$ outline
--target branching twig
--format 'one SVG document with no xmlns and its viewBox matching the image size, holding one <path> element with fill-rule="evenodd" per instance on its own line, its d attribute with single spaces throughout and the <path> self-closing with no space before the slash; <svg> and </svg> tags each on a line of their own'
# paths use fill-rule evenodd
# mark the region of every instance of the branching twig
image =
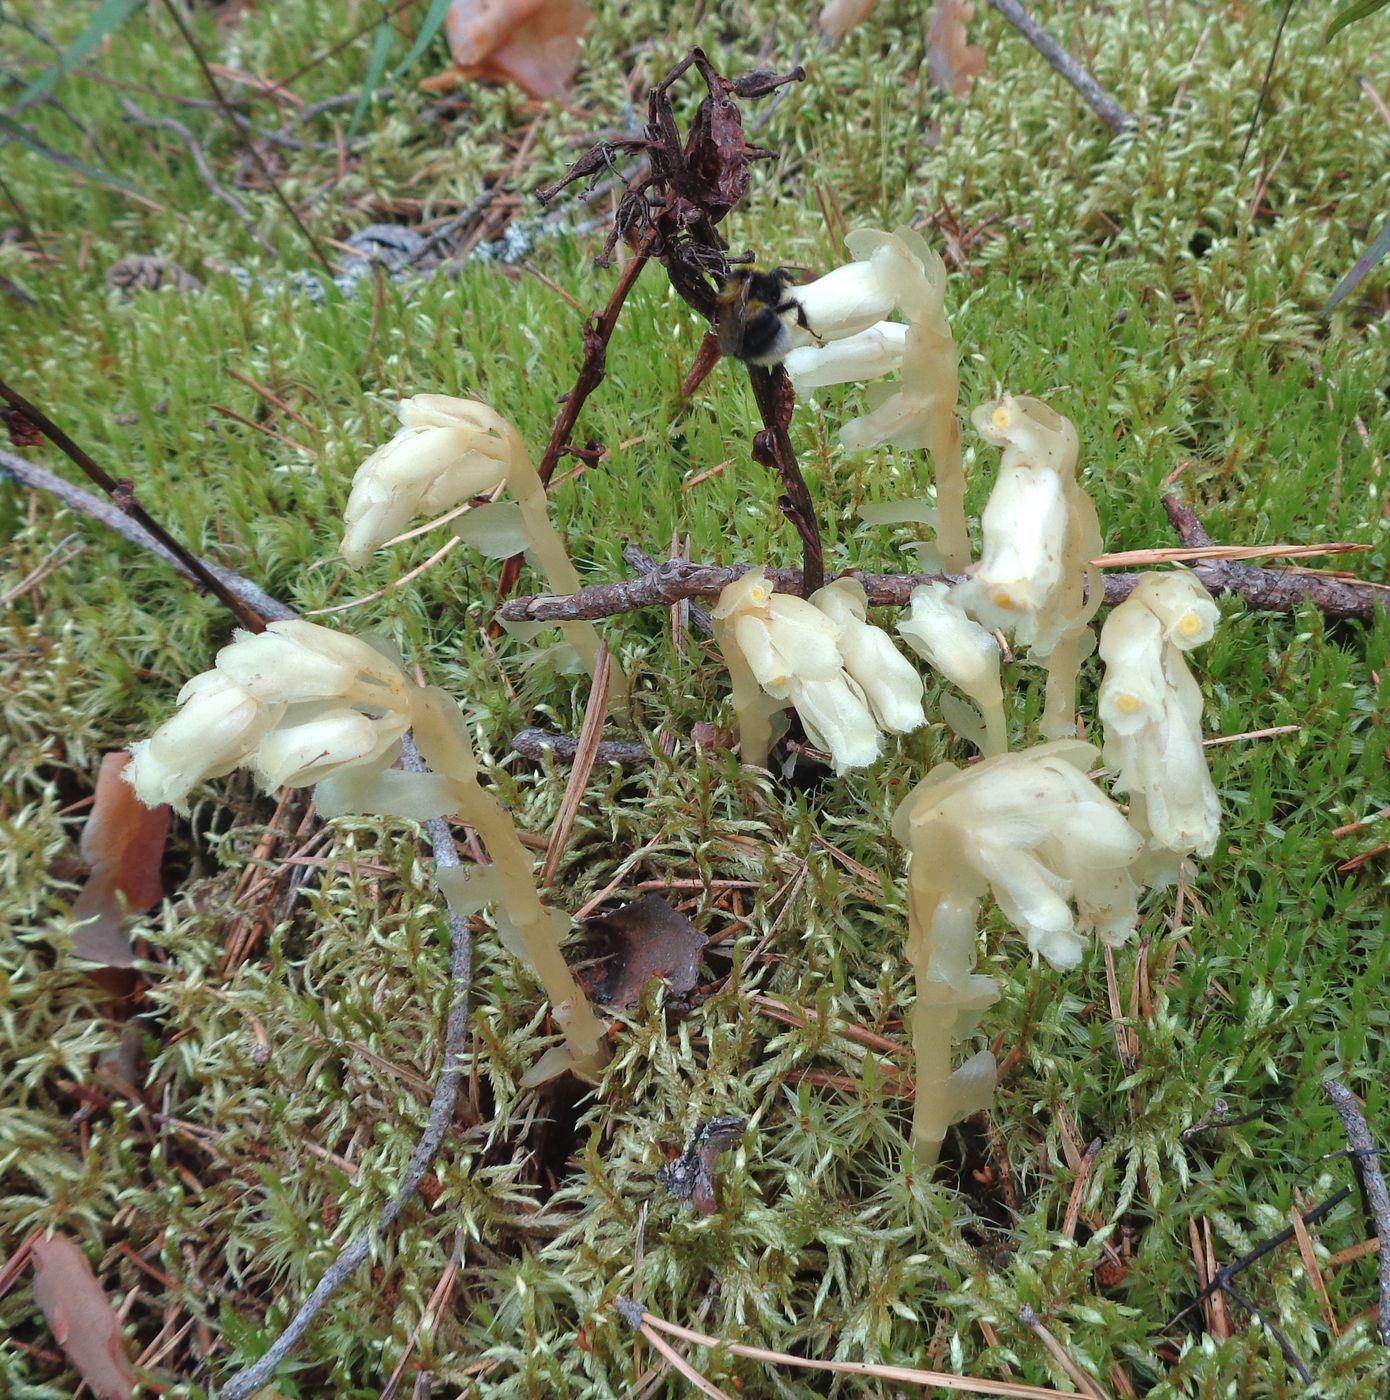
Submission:
<svg viewBox="0 0 1390 1400">
<path fill-rule="evenodd" d="M 139 126 L 171 132 L 184 144 L 208 189 L 237 214 L 256 243 L 273 257 L 277 255 L 276 249 L 258 230 L 256 217 L 239 198 L 219 182 L 211 167 L 206 154 L 190 129 L 178 120 L 168 117 L 154 117 L 147 113 L 133 99 L 123 98 L 121 104 L 128 117 Z M 234 119 L 243 120 L 238 113 Z"/>
<path fill-rule="evenodd" d="M 511 740 L 512 749 L 524 757 L 540 763 L 549 752 L 558 764 L 573 764 L 580 742 L 573 736 L 537 728 L 527 728 L 518 732 Z M 596 746 L 595 759 L 596 764 L 615 763 L 624 768 L 642 767 L 651 761 L 651 752 L 643 745 L 638 743 L 604 740 Z"/>
<path fill-rule="evenodd" d="M 1323 1086 L 1340 1118 L 1349 1143 L 1357 1174 L 1362 1184 L 1380 1245 L 1379 1258 L 1379 1332 L 1382 1344 L 1390 1347 L 1390 1197 L 1377 1157 L 1378 1151 L 1354 1096 L 1339 1081 L 1327 1080 Z"/>
<path fill-rule="evenodd" d="M 414 1198 L 452 1123 L 462 1074 L 468 1027 L 468 1003 L 472 966 L 472 943 L 468 920 L 449 911 L 448 920 L 451 944 L 450 1002 L 442 1048 L 442 1063 L 430 1106 L 427 1127 L 413 1151 L 396 1192 L 384 1208 L 375 1227 L 362 1230 L 343 1249 L 279 1337 L 256 1363 L 232 1377 L 224 1389 L 226 1400 L 244 1400 L 267 1383 L 276 1368 L 298 1342 L 336 1290 L 369 1255 L 374 1239 L 387 1230 Z M 451 868 L 460 864 L 452 834 L 442 818 L 426 823 L 437 868 Z M 424 765 L 409 735 L 403 742 L 403 765 L 411 771 L 423 771 Z"/>
<path fill-rule="evenodd" d="M 786 494 L 778 503 L 797 532 L 803 543 L 802 593 L 807 596 L 819 589 L 824 581 L 823 551 L 813 505 L 787 431 L 795 398 L 789 377 L 780 365 L 773 369 L 749 364 L 747 370 L 765 429 L 755 439 L 753 458 L 777 472 Z"/>
<path fill-rule="evenodd" d="M 1136 125 L 1136 118 L 1124 110 L 1032 17 L 1018 0 L 989 0 L 990 4 L 1040 53 L 1059 75 L 1071 84 L 1086 103 L 1115 134 L 1120 134 Z"/>
<path fill-rule="evenodd" d="M 40 431 L 96 484 L 110 495 L 116 506 L 110 515 L 102 503 L 86 497 L 87 505 L 79 505 L 71 496 L 63 495 L 72 504 L 117 529 L 113 515 L 128 517 L 128 524 L 141 526 L 145 539 L 134 537 L 127 528 L 120 533 L 155 550 L 220 599 L 243 625 L 254 631 L 264 630 L 262 609 L 246 600 L 213 569 L 177 541 L 145 511 L 136 498 L 130 481 L 117 481 L 42 412 L 0 378 L 0 396 Z M 28 484 L 40 484 L 31 478 L 42 474 L 23 459 L 0 450 L 0 465 Z M 51 478 L 40 487 L 52 491 L 59 478 Z M 76 496 L 85 497 L 85 493 L 75 492 Z"/>
<path fill-rule="evenodd" d="M 624 546 L 623 557 L 626 562 L 643 575 L 651 573 L 658 568 L 658 562 L 633 542 L 629 542 Z M 687 614 L 690 625 L 704 636 L 710 638 L 713 634 L 713 625 L 709 611 L 690 601 Z"/>
<path fill-rule="evenodd" d="M 498 615 L 506 621 L 547 621 L 594 620 L 653 606 L 669 606 L 686 598 L 715 595 L 755 565 L 724 566 L 668 559 L 640 578 L 590 586 L 568 596 L 541 595 L 512 599 L 503 605 Z M 1192 570 L 1213 595 L 1228 590 L 1239 595 L 1249 608 L 1262 611 L 1292 611 L 1307 601 L 1315 604 L 1329 618 L 1370 620 L 1376 608 L 1385 608 L 1390 596 L 1373 587 L 1315 575 L 1200 560 Z M 907 608 L 913 588 L 936 580 L 957 584 L 961 576 L 937 574 L 881 574 L 850 570 L 844 572 L 863 584 L 871 605 Z M 1138 573 L 1121 572 L 1104 574 L 1105 603 L 1111 606 L 1124 600 L 1138 583 Z M 778 592 L 802 593 L 802 573 L 799 569 L 766 569 Z"/>
<path fill-rule="evenodd" d="M 275 197 L 307 242 L 315 258 L 330 278 L 334 275 L 334 269 L 315 237 L 283 192 L 253 140 L 244 132 L 184 18 L 174 0 L 164 0 L 164 7 L 175 24 L 198 65 L 206 85 L 228 124 L 237 134 Z"/>
</svg>

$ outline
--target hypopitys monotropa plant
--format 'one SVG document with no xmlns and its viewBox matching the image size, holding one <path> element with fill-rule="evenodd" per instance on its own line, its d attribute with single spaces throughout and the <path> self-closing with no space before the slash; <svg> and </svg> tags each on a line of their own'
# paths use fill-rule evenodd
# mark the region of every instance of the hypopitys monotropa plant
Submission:
<svg viewBox="0 0 1390 1400">
<path fill-rule="evenodd" d="M 740 758 L 746 764 L 765 767 L 773 738 L 772 717 L 789 706 L 795 709 L 813 743 L 829 752 L 837 773 L 872 763 L 881 751 L 882 731 L 905 733 L 924 723 L 921 678 L 882 630 L 866 623 L 867 601 L 861 584 L 842 578 L 806 599 L 776 592 L 764 572 L 754 569 L 724 588 L 712 613 L 716 636 L 731 676 L 733 704 L 740 728 Z"/>
<path fill-rule="evenodd" d="M 594 1081 L 607 1060 L 603 1028 L 563 958 L 561 942 L 570 918 L 542 903 L 529 858 L 512 817 L 481 784 L 465 725 L 457 705 L 443 690 L 414 686 L 396 661 L 361 639 L 299 620 L 272 623 L 263 634 L 241 634 L 218 653 L 213 670 L 196 676 L 180 691 L 180 710 L 147 740 L 134 744 L 125 774 L 147 806 L 167 801 L 186 811 L 187 794 L 201 781 L 248 766 L 267 789 L 311 786 L 321 815 L 372 814 L 423 820 L 450 815 L 478 831 L 492 863 L 476 871 L 440 871 L 437 880 L 450 905 L 467 914 L 493 903 L 504 944 L 538 976 L 565 1040 L 522 1078 L 528 1086 L 567 1070 Z M 417 773 L 392 769 L 409 728 L 430 771 Z"/>
<path fill-rule="evenodd" d="M 1150 884 L 1172 881 L 1184 855 L 1209 856 L 1219 835 L 1220 808 L 1207 766 L 1202 735 L 1202 694 L 1186 663 L 1185 653 L 1211 639 L 1220 610 L 1197 578 L 1186 570 L 1144 574 L 1127 599 L 1112 611 L 1101 630 L 1100 653 L 1106 669 L 1097 704 L 1104 732 L 1103 757 L 1118 790 L 1130 794 L 1130 822 L 1145 837 L 1152 867 L 1146 878 Z"/>
<path fill-rule="evenodd" d="M 514 501 L 484 503 L 469 511 L 454 527 L 464 541 L 494 559 L 525 552 L 531 557 L 552 593 L 574 593 L 581 583 L 563 539 L 548 517 L 546 490 L 515 426 L 491 407 L 479 401 L 438 394 L 416 394 L 397 405 L 401 427 L 392 439 L 375 450 L 357 469 L 346 508 L 341 553 L 352 566 L 360 567 L 417 516 L 442 513 L 471 499 L 494 493 L 505 485 Z M 572 621 L 559 624 L 564 637 L 591 676 L 595 674 L 600 638 L 592 622 Z M 617 660 L 609 657 L 609 699 L 617 700 L 626 693 L 626 682 Z"/>
<path fill-rule="evenodd" d="M 1097 749 L 1078 740 L 1061 740 L 985 759 L 964 771 L 949 763 L 937 765 L 903 802 L 894 817 L 893 834 L 909 853 L 909 926 L 907 950 L 916 978 L 917 997 L 911 1017 L 916 1089 L 911 1143 L 918 1163 L 934 1164 L 948 1125 L 987 1106 L 995 1083 L 993 1056 L 984 1051 L 953 1069 L 951 1050 L 998 995 L 994 980 L 975 974 L 980 901 L 990 892 L 1035 952 L 1057 968 L 1072 968 L 1081 960 L 1088 932 L 1113 945 L 1124 942 L 1135 931 L 1137 888 L 1129 871 L 1144 844 L 1117 806 L 1086 776 Z"/>
</svg>

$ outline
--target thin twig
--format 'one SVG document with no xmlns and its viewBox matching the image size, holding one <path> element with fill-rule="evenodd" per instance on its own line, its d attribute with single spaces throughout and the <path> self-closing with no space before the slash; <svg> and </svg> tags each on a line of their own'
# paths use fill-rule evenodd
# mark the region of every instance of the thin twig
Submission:
<svg viewBox="0 0 1390 1400">
<path fill-rule="evenodd" d="M 724 566 L 666 559 L 640 578 L 589 586 L 572 595 L 540 595 L 511 599 L 501 606 L 498 616 L 507 621 L 549 621 L 594 620 L 653 606 L 668 607 L 684 598 L 714 595 L 757 564 Z M 1254 611 L 1288 612 L 1310 601 L 1330 619 L 1369 619 L 1390 600 L 1385 590 L 1341 579 L 1224 562 L 1200 561 L 1191 570 L 1211 593 L 1234 592 Z M 840 575 L 857 579 L 864 587 L 871 605 L 906 608 L 913 588 L 936 581 L 958 584 L 962 576 L 939 574 L 881 574 L 849 570 Z M 1104 574 L 1104 603 L 1112 606 L 1126 599 L 1140 580 L 1138 573 L 1121 572 Z M 800 594 L 802 590 L 802 570 L 774 568 L 765 570 L 777 591 Z"/>
<path fill-rule="evenodd" d="M 658 567 L 658 562 L 632 541 L 625 545 L 623 552 L 623 559 L 641 574 L 650 573 Z M 713 636 L 713 626 L 711 616 L 707 610 L 691 602 L 688 609 L 688 622 L 705 637 Z"/>
<path fill-rule="evenodd" d="M 1039 26 L 1018 0 L 989 0 L 990 4 L 1039 52 L 1056 72 L 1072 85 L 1085 102 L 1116 135 L 1121 134 L 1136 125 L 1136 118 L 1124 110 L 1076 60 Z"/>
<path fill-rule="evenodd" d="M 230 1378 L 223 1390 L 227 1400 L 244 1400 L 267 1383 L 277 1366 L 292 1350 L 337 1289 L 370 1254 L 375 1239 L 389 1229 L 416 1194 L 452 1124 L 462 1075 L 468 1032 L 469 994 L 472 970 L 472 941 L 468 920 L 450 911 L 447 917 L 451 943 L 450 974 L 450 1001 L 441 1053 L 442 1060 L 429 1111 L 428 1124 L 410 1158 L 394 1196 L 382 1210 L 376 1226 L 364 1229 L 345 1246 L 279 1337 L 256 1363 Z M 460 865 L 454 839 L 446 822 L 438 817 L 426 823 L 437 870 Z M 402 745 L 402 765 L 411 771 L 422 772 L 425 766 L 409 734 Z"/>
<path fill-rule="evenodd" d="M 164 7 L 172 19 L 202 72 L 204 81 L 224 118 L 241 141 L 272 193 L 305 239 L 315 258 L 330 278 L 334 275 L 334 270 L 318 241 L 285 195 L 254 142 L 239 124 L 194 36 L 174 0 L 163 0 Z"/>
<path fill-rule="evenodd" d="M 796 530 L 803 543 L 802 596 L 808 596 L 820 588 L 824 581 L 823 550 L 813 504 L 787 431 L 794 399 L 789 376 L 780 365 L 773 369 L 748 363 L 746 367 L 765 430 L 755 440 L 753 455 L 755 459 L 777 471 L 785 492 L 778 505 Z"/>
<path fill-rule="evenodd" d="M 1339 1116 L 1351 1148 L 1356 1171 L 1361 1182 L 1381 1246 L 1379 1257 L 1379 1331 L 1382 1345 L 1390 1346 L 1390 1196 L 1377 1158 L 1378 1152 L 1356 1100 L 1350 1091 L 1338 1081 L 1328 1079 L 1323 1086 Z"/>
<path fill-rule="evenodd" d="M 277 256 L 277 250 L 258 230 L 256 217 L 238 197 L 219 182 L 201 145 L 188 127 L 174 118 L 151 116 L 130 98 L 121 98 L 121 105 L 129 119 L 139 126 L 171 132 L 184 144 L 205 184 L 212 193 L 236 213 L 255 242 L 272 257 Z"/>
<path fill-rule="evenodd" d="M 1108 1393 L 1076 1363 L 1057 1338 L 1043 1323 L 1034 1309 L 1027 1304 L 1019 1310 L 1018 1317 L 1020 1322 L 1034 1332 L 1052 1357 L 1083 1394 L 1094 1400 L 1110 1400 Z"/>
<path fill-rule="evenodd" d="M 547 445 L 536 468 L 542 483 L 548 483 L 570 439 L 583 405 L 605 377 L 607 349 L 626 298 L 650 256 L 656 236 L 649 231 L 633 252 L 622 272 L 603 312 L 586 323 L 583 334 L 583 358 L 573 387 L 561 402 Z M 523 556 L 517 555 L 504 561 L 498 578 L 497 595 L 504 599 L 515 585 L 521 569 Z"/>
<path fill-rule="evenodd" d="M 535 728 L 528 728 L 518 732 L 511 740 L 511 747 L 519 754 L 533 761 L 542 762 L 549 753 L 558 764 L 573 764 L 580 742 L 573 736 Z M 651 762 L 652 755 L 643 744 L 618 741 L 602 741 L 596 746 L 595 763 L 615 763 L 624 768 L 642 767 Z"/>
<path fill-rule="evenodd" d="M 223 602 L 243 626 L 258 632 L 264 629 L 265 615 L 260 608 L 249 603 L 220 576 L 221 571 L 205 563 L 175 539 L 139 504 L 130 481 L 117 481 L 38 408 L 0 378 L 0 396 L 15 409 L 113 499 L 114 511 L 71 487 L 67 488 L 100 509 L 78 508 L 117 529 L 113 516 L 127 517 L 126 526 L 139 525 L 145 538 L 136 541 L 156 550 Z M 0 466 L 26 484 L 40 484 L 27 479 L 35 475 L 49 478 L 39 489 L 54 490 L 75 506 L 77 502 L 50 484 L 61 480 L 30 466 L 28 462 L 0 449 Z M 119 530 L 128 538 L 135 539 L 128 528 Z"/>
<path fill-rule="evenodd" d="M 539 882 L 542 889 L 551 887 L 568 842 L 596 760 L 599 741 L 607 711 L 608 679 L 610 667 L 607 643 L 600 642 L 594 665 L 592 684 L 569 778 L 549 841 Z"/>
</svg>

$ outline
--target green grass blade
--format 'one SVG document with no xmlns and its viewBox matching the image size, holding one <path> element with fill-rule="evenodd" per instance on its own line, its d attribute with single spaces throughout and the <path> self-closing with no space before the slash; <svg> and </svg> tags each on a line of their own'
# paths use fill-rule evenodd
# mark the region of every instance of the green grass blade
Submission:
<svg viewBox="0 0 1390 1400">
<path fill-rule="evenodd" d="M 1354 0 L 1329 21 L 1324 35 L 1325 41 L 1329 41 L 1342 29 L 1369 16 L 1386 6 L 1390 0 Z"/>
<path fill-rule="evenodd" d="M 347 135 L 352 137 L 383 75 L 394 34 L 384 12 L 375 34 L 367 74 L 350 122 Z"/>
<path fill-rule="evenodd" d="M 103 0 L 86 27 L 64 50 L 57 61 L 30 84 L 20 96 L 11 111 L 18 114 L 48 94 L 65 74 L 74 68 L 110 33 L 141 5 L 142 0 Z"/>
<path fill-rule="evenodd" d="M 397 79 L 412 68 L 432 41 L 442 25 L 453 0 L 431 0 L 431 5 L 421 25 L 420 31 L 403 60 L 396 66 L 391 75 L 393 80 Z"/>
<path fill-rule="evenodd" d="M 1362 282 L 1367 275 L 1390 251 L 1390 221 L 1387 221 L 1366 251 L 1340 282 L 1322 309 L 1322 313 L 1325 317 Z"/>
<path fill-rule="evenodd" d="M 28 129 L 5 114 L 0 113 L 0 131 L 50 161 L 96 182 L 123 190 L 142 199 L 148 199 L 142 191 L 128 181 L 61 151 L 49 146 Z"/>
</svg>

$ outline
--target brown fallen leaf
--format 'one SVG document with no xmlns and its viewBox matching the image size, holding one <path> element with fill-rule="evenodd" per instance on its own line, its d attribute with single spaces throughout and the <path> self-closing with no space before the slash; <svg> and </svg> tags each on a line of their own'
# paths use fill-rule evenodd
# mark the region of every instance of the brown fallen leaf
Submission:
<svg viewBox="0 0 1390 1400">
<path fill-rule="evenodd" d="M 975 6 L 967 0 L 935 0 L 928 29 L 928 63 L 930 75 L 937 85 L 957 96 L 967 95 L 974 79 L 986 70 L 986 53 L 982 47 L 968 43 L 966 26 L 974 18 Z"/>
<path fill-rule="evenodd" d="M 109 967 L 130 967 L 134 950 L 123 925 L 127 915 L 146 912 L 162 898 L 161 864 L 170 821 L 170 808 L 164 805 L 151 809 L 144 806 L 121 775 L 131 756 L 124 751 L 105 754 L 97 779 L 94 807 L 80 838 L 80 851 L 91 871 L 73 906 L 73 917 L 81 922 L 74 931 L 74 953 Z"/>
<path fill-rule="evenodd" d="M 127 1400 L 138 1382 L 124 1351 L 120 1326 L 113 1308 L 80 1248 L 62 1236 L 36 1240 L 31 1250 L 35 1272 L 34 1298 L 70 1363 L 99 1400 Z"/>
<path fill-rule="evenodd" d="M 585 979 L 590 994 L 597 1003 L 616 1009 L 628 1009 L 639 1004 L 644 990 L 652 977 L 659 977 L 679 996 L 695 988 L 705 938 L 684 915 L 680 915 L 658 894 L 649 891 L 619 909 L 587 919 L 584 925 L 600 937 L 599 957 Z"/>
<path fill-rule="evenodd" d="M 554 98 L 564 95 L 578 66 L 580 55 L 579 41 L 592 20 L 592 12 L 584 0 L 453 0 L 445 19 L 446 33 L 457 77 L 513 83 L 534 98 Z"/>
<path fill-rule="evenodd" d="M 837 41 L 868 18 L 876 8 L 878 0 L 830 0 L 822 9 L 818 19 L 819 27 L 830 41 Z"/>
</svg>

